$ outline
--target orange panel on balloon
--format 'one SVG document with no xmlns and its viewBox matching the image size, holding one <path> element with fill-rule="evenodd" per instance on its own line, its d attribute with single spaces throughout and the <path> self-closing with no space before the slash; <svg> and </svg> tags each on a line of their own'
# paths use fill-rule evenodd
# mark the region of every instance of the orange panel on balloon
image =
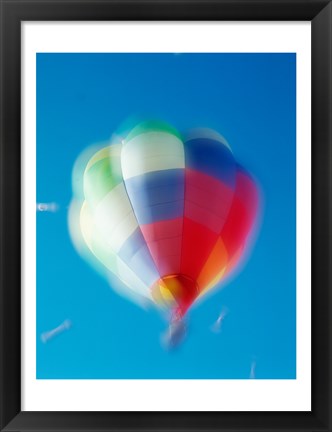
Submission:
<svg viewBox="0 0 332 432">
<path fill-rule="evenodd" d="M 204 295 L 207 292 L 212 288 L 216 286 L 223 279 L 231 273 L 234 268 L 236 268 L 242 257 L 243 251 L 243 247 L 241 246 L 235 253 L 230 260 L 228 256 L 228 260 L 226 266 L 218 273 L 216 275 L 200 293 L 200 296 Z"/>
<path fill-rule="evenodd" d="M 199 297 L 201 297 L 207 292 L 218 284 L 224 276 L 225 274 L 226 268 L 223 268 L 215 277 L 215 278 L 211 280 L 207 286 L 201 291 Z"/>
<path fill-rule="evenodd" d="M 225 276 L 229 274 L 238 264 L 243 254 L 243 244 L 234 254 L 228 263 L 227 267 L 226 268 Z"/>
<path fill-rule="evenodd" d="M 204 290 L 207 286 L 221 274 L 222 274 L 227 264 L 228 260 L 228 256 L 227 251 L 221 239 L 218 239 L 200 274 L 197 280 L 200 291 Z"/>
</svg>

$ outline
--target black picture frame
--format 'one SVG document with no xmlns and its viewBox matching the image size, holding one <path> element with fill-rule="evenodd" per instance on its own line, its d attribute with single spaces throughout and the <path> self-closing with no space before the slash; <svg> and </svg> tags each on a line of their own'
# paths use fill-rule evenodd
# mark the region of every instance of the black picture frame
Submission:
<svg viewBox="0 0 332 432">
<path fill-rule="evenodd" d="M 332 59 L 331 55 L 332 7 L 330 0 L 163 0 L 158 1 L 126 0 L 50 0 L 1 0 L 1 171 L 1 258 L 0 263 L 1 287 L 0 404 L 1 413 L 0 428 L 4 431 L 79 431 L 170 431 L 332 431 L 332 404 L 331 395 L 332 365 L 331 248 L 331 105 Z M 311 21 L 312 27 L 312 368 L 312 412 L 21 412 L 21 218 L 21 109 L 21 21 L 45 21 L 172 20 L 222 20 Z"/>
</svg>

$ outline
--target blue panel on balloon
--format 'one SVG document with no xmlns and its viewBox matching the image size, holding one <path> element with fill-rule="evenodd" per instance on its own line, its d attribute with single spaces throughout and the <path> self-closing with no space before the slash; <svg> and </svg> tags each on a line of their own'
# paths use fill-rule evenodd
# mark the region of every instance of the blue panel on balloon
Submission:
<svg viewBox="0 0 332 432">
<path fill-rule="evenodd" d="M 159 273 L 155 266 L 150 253 L 146 245 L 140 249 L 132 258 L 129 264 L 130 268 L 134 271 L 135 274 L 139 276 L 142 281 L 148 286 L 152 286 L 160 277 Z"/>
<path fill-rule="evenodd" d="M 135 213 L 139 224 L 148 224 L 160 221 L 170 220 L 175 218 L 182 217 L 184 212 L 184 200 L 179 201 L 175 201 L 168 203 L 154 205 L 154 206 L 138 208 Z"/>
<path fill-rule="evenodd" d="M 145 284 L 150 285 L 157 279 L 159 278 L 159 274 L 153 261 L 150 253 L 148 249 L 145 241 L 139 228 L 137 228 L 134 232 L 126 241 L 123 245 L 118 253 L 118 255 Z"/>
<path fill-rule="evenodd" d="M 127 263 L 131 260 L 132 256 L 142 247 L 146 244 L 145 240 L 139 228 L 136 228 L 134 232 L 129 236 L 122 246 L 118 253 L 118 255 L 121 259 Z"/>
<path fill-rule="evenodd" d="M 143 175 L 131 178 L 126 180 L 126 189 L 134 210 L 136 216 L 140 224 L 145 224 L 152 223 L 157 221 L 173 219 L 182 216 L 184 211 L 184 169 L 174 169 L 148 173 Z"/>
<path fill-rule="evenodd" d="M 196 138 L 185 142 L 185 152 L 186 168 L 187 168 L 203 172 L 222 181 L 232 188 L 235 184 L 235 162 L 232 153 L 226 146 L 215 140 L 206 138 Z"/>
</svg>

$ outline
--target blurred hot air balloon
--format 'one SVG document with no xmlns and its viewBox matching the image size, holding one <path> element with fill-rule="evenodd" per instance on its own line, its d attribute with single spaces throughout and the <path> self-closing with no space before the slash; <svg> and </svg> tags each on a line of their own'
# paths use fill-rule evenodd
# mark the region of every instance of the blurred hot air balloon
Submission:
<svg viewBox="0 0 332 432">
<path fill-rule="evenodd" d="M 105 146 L 92 155 L 81 172 L 83 177 L 83 197 L 74 196 L 70 220 L 70 227 L 73 239 L 89 262 L 101 264 L 106 274 L 111 273 L 121 280 L 123 288 L 146 298 L 170 312 L 172 323 L 181 320 L 194 302 L 223 280 L 237 265 L 245 250 L 258 213 L 258 189 L 253 179 L 237 162 L 226 140 L 216 132 L 206 129 L 196 129 L 184 139 L 172 126 L 156 121 L 150 121 L 137 124 L 120 142 Z"/>
</svg>

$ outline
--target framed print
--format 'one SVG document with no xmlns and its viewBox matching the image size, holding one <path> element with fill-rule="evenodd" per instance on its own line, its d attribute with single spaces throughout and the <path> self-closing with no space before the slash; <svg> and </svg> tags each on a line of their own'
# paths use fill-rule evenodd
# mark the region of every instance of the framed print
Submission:
<svg viewBox="0 0 332 432">
<path fill-rule="evenodd" d="M 263 430 L 331 430 L 330 399 L 331 386 L 330 269 L 331 21 L 330 1 L 204 2 L 119 2 L 108 1 L 1 1 L 1 205 L 1 430 Z"/>
</svg>

